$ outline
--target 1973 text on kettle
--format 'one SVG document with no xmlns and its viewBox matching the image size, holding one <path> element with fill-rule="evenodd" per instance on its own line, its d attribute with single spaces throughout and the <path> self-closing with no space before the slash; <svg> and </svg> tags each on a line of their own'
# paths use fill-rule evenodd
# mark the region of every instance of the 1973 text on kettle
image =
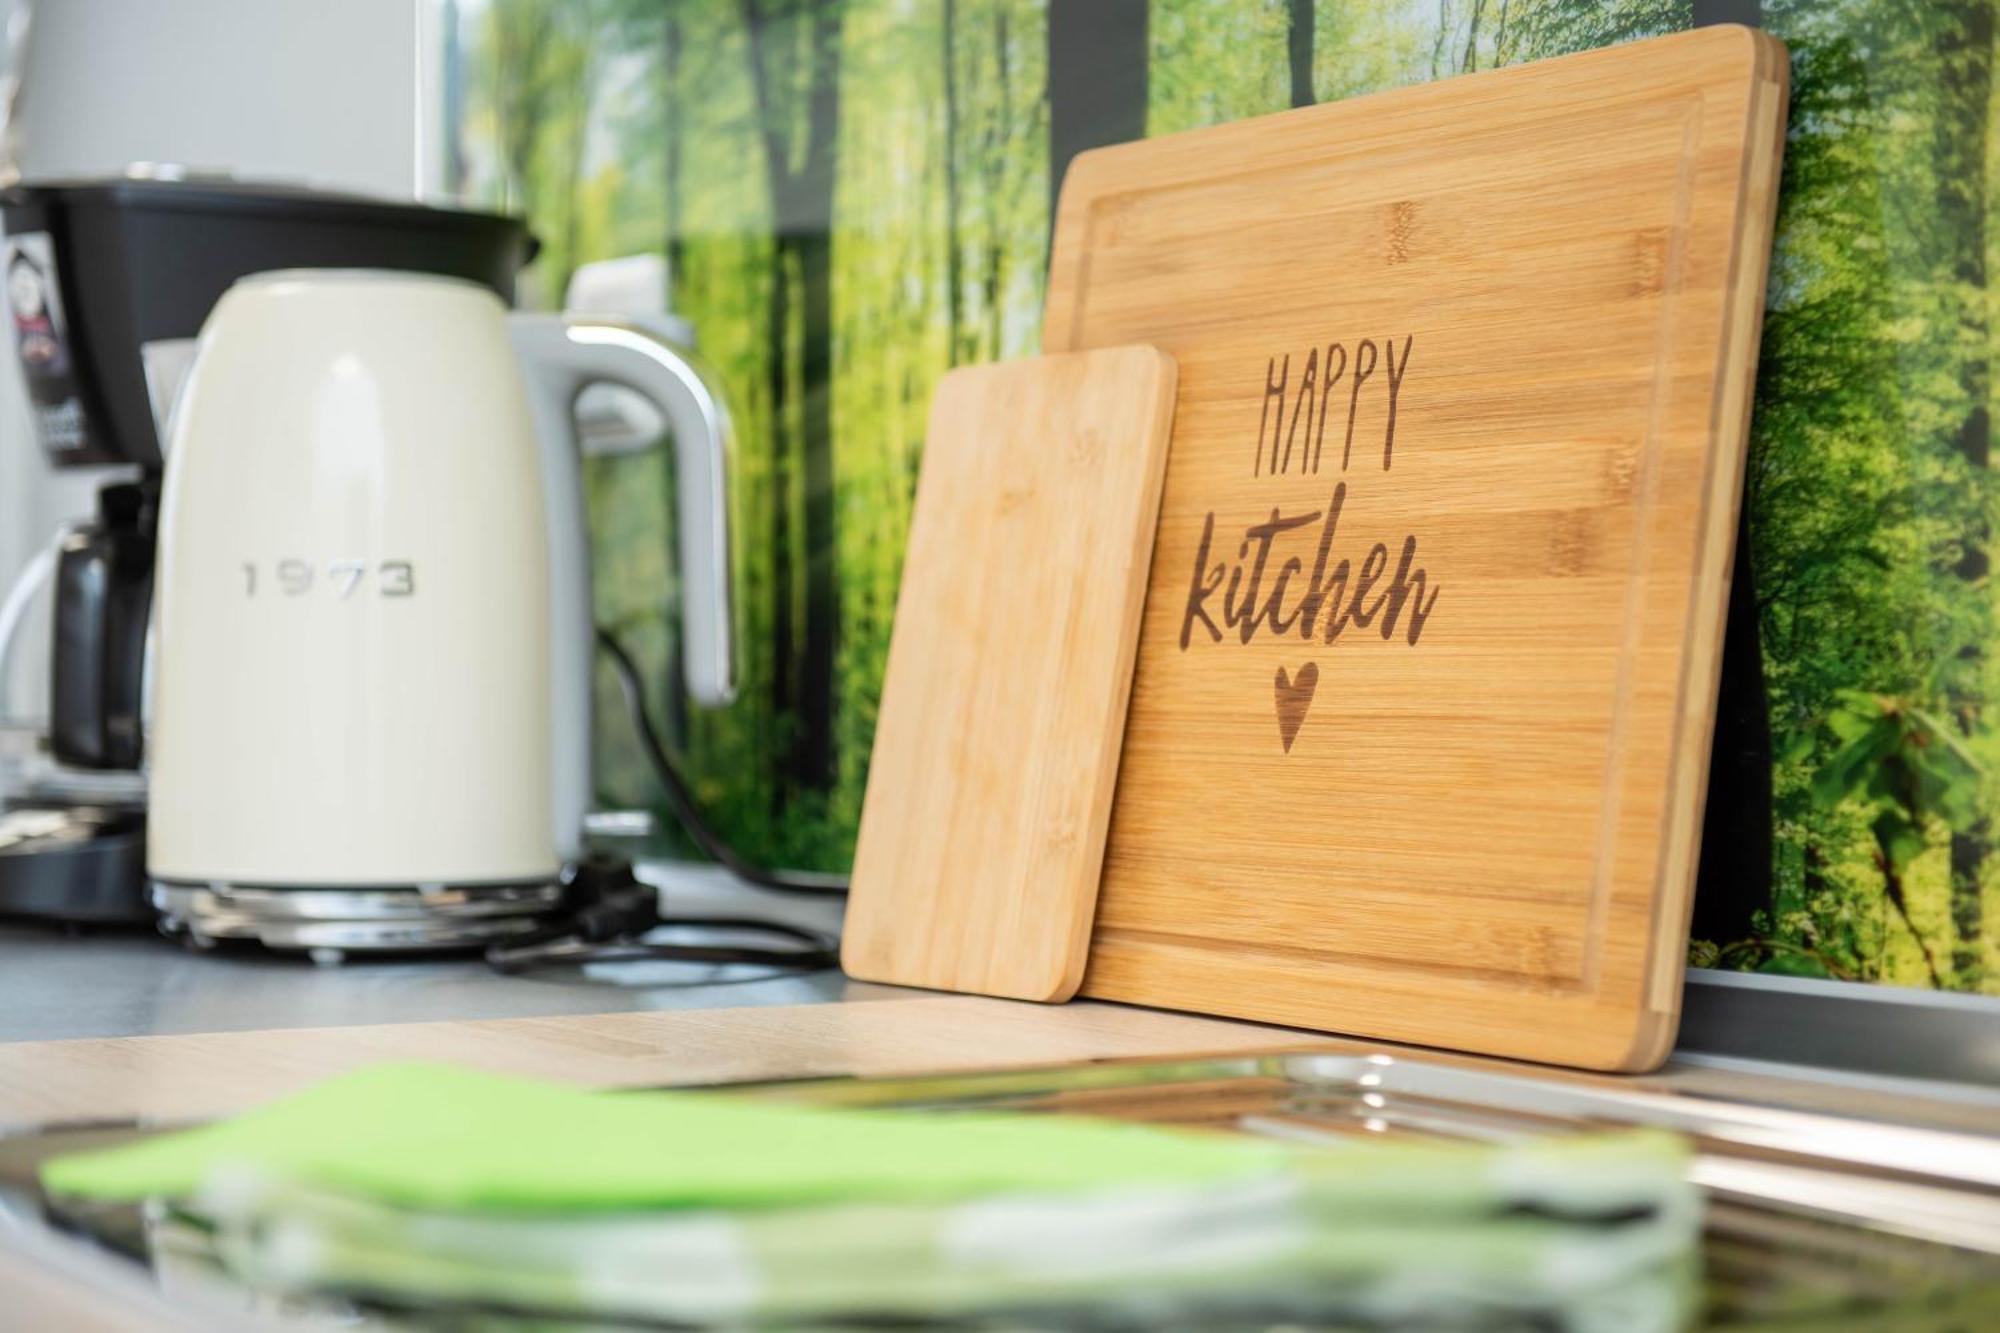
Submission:
<svg viewBox="0 0 2000 1333">
<path fill-rule="evenodd" d="M 324 567 L 326 577 L 322 587 L 330 588 L 335 597 L 346 599 L 369 586 L 381 597 L 410 597 L 416 592 L 414 562 L 407 560 L 387 560 L 373 562 L 357 559 L 328 561 Z M 319 567 L 304 558 L 286 558 L 270 562 L 278 589 L 286 596 L 304 596 L 314 591 Z M 257 596 L 261 586 L 259 561 L 244 561 L 241 565 L 245 596 Z"/>
</svg>

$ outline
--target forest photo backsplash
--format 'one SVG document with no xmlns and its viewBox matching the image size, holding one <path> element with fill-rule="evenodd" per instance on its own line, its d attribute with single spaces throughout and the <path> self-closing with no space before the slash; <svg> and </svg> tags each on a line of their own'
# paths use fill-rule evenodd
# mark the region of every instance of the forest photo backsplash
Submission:
<svg viewBox="0 0 2000 1333">
<path fill-rule="evenodd" d="M 851 855 L 931 388 L 948 366 L 1036 352 L 1052 199 L 1063 166 L 1077 150 L 1723 21 L 1761 23 L 1791 44 L 1795 91 L 1754 421 L 1746 511 L 1691 962 L 1706 966 L 2000 994 L 2000 691 L 1991 561 L 1997 520 L 1990 440 L 1996 331 L 1986 275 L 1996 262 L 1995 0 L 1012 0 L 435 0 L 444 25 L 445 180 L 465 202 L 525 212 L 543 247 L 526 289 L 553 305 L 579 263 L 642 252 L 666 257 L 676 312 L 725 381 L 739 432 L 734 495 L 742 698 L 725 711 L 689 710 L 679 689 L 670 471 L 661 450 L 589 463 L 599 616 L 639 650 L 700 798 L 739 849 L 767 862 L 840 871 Z M 600 797 L 619 806 L 659 804 L 608 678 L 600 683 Z"/>
</svg>

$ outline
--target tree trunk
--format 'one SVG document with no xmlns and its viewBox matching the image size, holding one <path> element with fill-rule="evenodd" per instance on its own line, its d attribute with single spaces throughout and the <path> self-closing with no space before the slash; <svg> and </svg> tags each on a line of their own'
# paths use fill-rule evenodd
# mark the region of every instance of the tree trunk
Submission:
<svg viewBox="0 0 2000 1333">
<path fill-rule="evenodd" d="M 797 666 L 799 627 L 795 603 L 797 587 L 791 492 L 795 462 L 790 408 L 790 352 L 792 244 L 781 234 L 773 247 L 765 337 L 766 379 L 770 410 L 769 474 L 771 611 L 772 619 L 770 710 L 781 737 L 787 736 L 787 724 L 795 726 L 800 696 L 800 674 Z M 773 786 L 774 803 L 781 799 L 783 771 Z"/>
<path fill-rule="evenodd" d="M 1072 158 L 1087 149 L 1141 138 L 1145 135 L 1148 94 L 1148 0 L 1049 0 L 1047 22 L 1047 67 L 1050 132 L 1050 225 L 1052 231 L 1062 178 Z"/>
<path fill-rule="evenodd" d="M 1008 15 L 1005 0 L 1001 0 L 994 8 L 995 88 L 996 105 L 991 130 L 985 141 L 983 159 L 987 230 L 983 286 L 984 312 L 987 323 L 987 356 L 994 360 L 1002 359 L 1004 334 L 1005 233 L 1002 196 L 1008 177 L 1007 151 L 1013 132 L 1013 110 L 1010 84 L 1012 71 Z"/>
<path fill-rule="evenodd" d="M 1985 310 L 1988 119 L 1992 102 L 1993 7 L 1986 0 L 1972 0 L 1937 13 L 1934 38 L 1939 104 L 1934 134 L 1935 214 L 1939 226 L 1941 270 L 1952 290 L 1956 317 L 1951 332 L 1964 413 L 1954 432 L 1953 446 L 1970 469 L 1983 474 L 1991 467 L 1989 330 Z M 1991 822 L 1983 816 L 1970 827 L 1953 832 L 1950 849 L 1952 941 L 1950 964 L 1955 985 L 1978 990 L 1983 975 L 1983 877 L 1991 846 Z M 1986 634 L 1981 632 L 1962 648 L 1951 699 L 1952 710 L 1968 733 L 1978 727 L 1985 702 Z M 1974 588 L 1970 595 L 1985 605 L 1991 535 L 1982 506 L 1973 530 L 1967 533 L 1953 573 Z"/>
<path fill-rule="evenodd" d="M 742 0 L 759 129 L 763 139 L 773 232 L 765 331 L 765 366 L 769 416 L 770 589 L 772 628 L 769 712 L 781 744 L 788 744 L 799 695 L 794 550 L 790 492 L 794 459 L 790 406 L 791 245 L 788 239 L 788 211 L 791 180 L 789 136 L 776 107 L 776 79 L 765 58 L 765 16 L 756 0 Z M 770 787 L 773 807 L 783 805 L 786 765 L 780 763 Z"/>
<path fill-rule="evenodd" d="M 837 649 L 840 610 L 837 565 L 837 518 L 834 447 L 831 409 L 833 384 L 832 244 L 839 95 L 841 6 L 821 2 L 813 6 L 812 54 L 807 151 L 800 182 L 800 213 L 810 224 L 801 227 L 800 278 L 802 288 L 801 423 L 805 467 L 804 530 L 807 570 L 802 725 L 795 736 L 791 768 L 795 782 L 826 788 L 836 779 Z"/>
<path fill-rule="evenodd" d="M 663 189 L 664 255 L 668 269 L 670 306 L 679 304 L 673 294 L 682 275 L 685 258 L 684 195 L 684 147 L 680 127 L 680 85 L 684 42 L 678 4 L 670 2 L 663 9 L 661 57 L 663 123 Z"/>
<path fill-rule="evenodd" d="M 577 62 L 573 71 L 574 82 L 569 91 L 570 134 L 564 167 L 563 193 L 566 204 L 563 233 L 562 271 L 552 274 L 548 296 L 552 308 L 563 309 L 569 280 L 580 263 L 583 168 L 589 122 L 593 105 L 596 68 L 596 35 L 581 25 L 572 38 L 578 43 Z"/>
<path fill-rule="evenodd" d="M 464 123 L 466 106 L 465 59 L 460 29 L 460 16 L 457 0 L 443 0 L 439 23 L 444 37 L 442 87 L 443 105 L 443 185 L 447 197 L 457 197 L 466 192 L 468 182 L 464 140 Z"/>
<path fill-rule="evenodd" d="M 803 786 L 830 787 L 836 778 L 837 648 L 840 609 L 836 543 L 836 502 L 832 416 L 832 237 L 829 229 L 802 235 L 798 247 L 801 294 L 801 429 L 804 447 L 805 622 L 799 725 L 792 748 L 792 779 Z"/>
<path fill-rule="evenodd" d="M 789 8 L 785 17 L 810 24 L 804 45 L 767 40 L 768 14 L 760 0 L 742 0 L 757 108 L 764 144 L 775 240 L 767 347 L 772 416 L 774 631 L 772 697 L 774 711 L 790 723 L 780 782 L 773 785 L 774 802 L 782 803 L 790 790 L 827 788 L 835 777 L 836 659 L 839 614 L 831 398 L 832 354 L 831 241 L 839 103 L 840 7 L 824 2 Z M 790 114 L 797 100 L 779 93 L 797 88 L 795 62 L 804 62 L 805 99 L 803 124 Z M 799 525 L 793 532 L 791 486 L 793 461 L 799 463 Z M 798 319 L 798 359 L 793 363 L 792 318 Z M 773 49 L 790 53 L 788 61 L 772 61 Z M 793 598 L 803 596 L 802 617 Z"/>
<path fill-rule="evenodd" d="M 1313 65 L 1315 34 L 1315 0 L 1288 0 L 1288 50 L 1290 85 L 1290 105 L 1296 108 L 1314 104 Z"/>
<path fill-rule="evenodd" d="M 681 129 L 680 98 L 684 41 L 678 0 L 662 0 L 659 62 L 662 121 L 663 228 L 662 251 L 667 270 L 667 299 L 670 311 L 682 305 L 677 293 L 684 272 L 685 256 L 683 201 L 684 150 Z M 667 648 L 664 676 L 664 710 L 670 735 L 676 745 L 685 745 L 689 735 L 689 702 L 685 682 L 685 646 L 682 624 L 670 623 L 665 627 Z M 670 467 L 663 470 L 662 514 L 678 514 L 677 491 L 681 480 Z M 690 571 L 679 569 L 677 579 L 683 600 Z"/>
<path fill-rule="evenodd" d="M 964 246 L 961 230 L 962 217 L 959 166 L 960 114 L 956 66 L 957 0 L 942 0 L 941 33 L 941 59 L 942 69 L 945 206 L 944 242 L 946 265 L 947 329 L 947 362 L 954 365 L 960 362 L 964 319 Z"/>
</svg>

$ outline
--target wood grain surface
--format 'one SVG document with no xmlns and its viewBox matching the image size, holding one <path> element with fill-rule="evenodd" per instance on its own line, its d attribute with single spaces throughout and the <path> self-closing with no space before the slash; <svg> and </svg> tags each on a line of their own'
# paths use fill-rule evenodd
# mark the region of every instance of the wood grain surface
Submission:
<svg viewBox="0 0 2000 1333">
<path fill-rule="evenodd" d="M 1153 347 L 1131 346 L 952 371 L 934 395 L 886 670 L 844 926 L 842 966 L 859 979 L 1040 1001 L 1068 1000 L 1084 972 L 1154 535 L 1175 387 L 1174 362 Z"/>
<path fill-rule="evenodd" d="M 1786 102 L 1786 54 L 1768 35 L 1719 27 L 1088 153 L 1071 166 L 1060 200 L 1043 339 L 1049 352 L 1142 341 L 1166 348 L 1181 368 L 1177 411 L 1085 994 L 1605 1069 L 1654 1067 L 1674 1037 Z"/>
<path fill-rule="evenodd" d="M 438 1061 L 595 1087 L 681 1086 L 849 1075 L 916 1075 L 1047 1066 L 1103 1059 L 1213 1055 L 1328 1045 L 1307 1035 L 1259 1025 L 1092 1003 L 1054 1007 L 978 997 L 914 995 L 900 999 L 785 1006 L 402 1024 L 0 1044 L 0 1134 L 51 1124 L 189 1120 L 236 1111 L 351 1069 L 394 1059 Z"/>
<path fill-rule="evenodd" d="M 387 1060 L 433 1060 L 593 1087 L 667 1087 L 848 1076 L 915 1077 L 1043 1068 L 1103 1060 L 1168 1060 L 1287 1052 L 1381 1056 L 1497 1073 L 1520 1074 L 1590 1087 L 1714 1099 L 1990 1134 L 1994 1119 L 1988 1099 L 1926 1097 L 1917 1083 L 1804 1077 L 1782 1065 L 1727 1067 L 1681 1059 L 1650 1076 L 1602 1075 L 1089 1001 L 1055 1007 L 984 998 L 914 994 L 894 1001 L 337 1027 L 0 1044 L 0 1136 L 56 1125 L 180 1122 L 239 1111 L 347 1070 Z"/>
</svg>

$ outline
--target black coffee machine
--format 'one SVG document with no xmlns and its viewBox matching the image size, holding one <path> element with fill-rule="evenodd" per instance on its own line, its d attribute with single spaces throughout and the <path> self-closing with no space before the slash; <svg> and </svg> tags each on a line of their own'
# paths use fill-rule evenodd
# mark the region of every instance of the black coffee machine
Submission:
<svg viewBox="0 0 2000 1333">
<path fill-rule="evenodd" d="M 54 555 L 51 685 L 43 772 L 20 791 L 0 792 L 0 912 L 82 923 L 151 921 L 144 891 L 143 691 L 165 416 L 200 325 L 227 287 L 249 273 L 284 268 L 368 267 L 431 272 L 480 282 L 511 302 L 515 275 L 532 253 L 532 241 L 516 219 L 239 182 L 116 178 L 17 186 L 0 193 L 8 312 L 39 445 L 56 468 L 124 465 L 98 492 L 95 515 L 66 529 Z"/>
</svg>

